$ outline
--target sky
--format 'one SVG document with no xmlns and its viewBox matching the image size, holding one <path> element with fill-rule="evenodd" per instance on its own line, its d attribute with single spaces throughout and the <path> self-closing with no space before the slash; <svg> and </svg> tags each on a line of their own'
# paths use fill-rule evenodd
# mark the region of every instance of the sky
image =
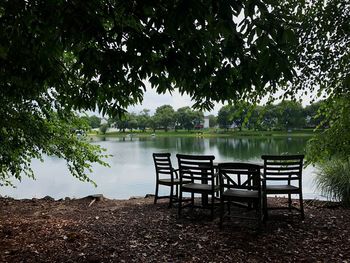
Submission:
<svg viewBox="0 0 350 263">
<path fill-rule="evenodd" d="M 131 112 L 138 113 L 144 109 L 149 109 L 152 116 L 157 108 L 163 105 L 170 105 L 176 110 L 181 107 L 191 106 L 195 103 L 191 101 L 190 96 L 186 95 L 182 95 L 176 90 L 171 94 L 168 92 L 164 94 L 157 94 L 156 91 L 146 84 L 147 89 L 144 95 L 142 104 L 136 105 L 128 108 L 128 111 Z M 217 115 L 219 110 L 224 105 L 221 103 L 215 103 L 214 109 L 209 112 L 204 112 L 204 115 L 212 114 Z M 309 96 L 301 95 L 303 106 L 309 105 L 311 100 Z M 267 103 L 268 96 L 262 100 L 262 104 Z M 281 95 L 281 91 L 275 95 L 277 96 Z"/>
<path fill-rule="evenodd" d="M 153 115 L 157 107 L 164 105 L 170 105 L 176 110 L 179 108 L 187 106 L 191 106 L 195 103 L 191 101 L 190 96 L 186 95 L 181 95 L 176 89 L 171 95 L 168 91 L 166 94 L 157 94 L 154 89 L 148 89 L 144 94 L 144 98 L 142 104 L 134 106 L 128 108 L 128 111 L 138 113 L 144 109 L 149 109 L 151 115 Z M 210 112 L 204 112 L 205 116 L 206 115 L 212 114 L 217 115 L 218 112 L 223 105 L 220 103 L 216 103 L 214 109 Z"/>
</svg>

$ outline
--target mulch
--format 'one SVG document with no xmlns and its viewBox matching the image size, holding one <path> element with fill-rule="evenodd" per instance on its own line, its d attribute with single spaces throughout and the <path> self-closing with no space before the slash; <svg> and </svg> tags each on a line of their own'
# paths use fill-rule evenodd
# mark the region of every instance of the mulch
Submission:
<svg viewBox="0 0 350 263">
<path fill-rule="evenodd" d="M 165 200 L 155 205 L 152 198 L 138 198 L 130 200 L 109 200 L 101 197 L 99 201 L 88 197 L 81 199 L 69 199 L 54 201 L 49 198 L 41 199 L 17 200 L 9 198 L 0 198 L 0 262 L 7 262 L 350 262 L 350 209 L 344 208 L 338 204 L 318 201 L 305 201 L 306 218 L 302 221 L 299 216 L 282 212 L 273 215 L 260 232 L 253 221 L 233 219 L 226 222 L 221 230 L 218 226 L 218 219 L 210 221 L 207 213 L 203 210 L 184 213 L 184 217 L 178 218 L 176 208 L 169 209 Z M 273 198 L 268 201 L 274 204 L 280 204 L 286 201 L 282 198 Z"/>
</svg>

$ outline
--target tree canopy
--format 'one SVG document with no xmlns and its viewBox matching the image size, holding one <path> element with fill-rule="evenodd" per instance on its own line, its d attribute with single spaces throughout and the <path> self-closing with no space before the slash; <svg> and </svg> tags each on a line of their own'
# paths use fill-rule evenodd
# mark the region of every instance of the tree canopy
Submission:
<svg viewBox="0 0 350 263">
<path fill-rule="evenodd" d="M 159 93 L 178 88 L 181 93 L 188 93 L 198 105 L 211 106 L 212 102 L 246 97 L 253 91 L 260 95 L 266 86 L 285 80 L 291 79 L 293 72 L 290 55 L 292 48 L 297 44 L 288 14 L 283 13 L 279 3 L 259 1 L 120 1 L 113 0 L 105 1 L 24 1 L 3 1 L 0 9 L 1 41 L 0 56 L 2 68 L 0 73 L 3 97 L 8 99 L 16 97 L 21 94 L 22 99 L 46 100 L 53 99 L 62 106 L 80 110 L 84 109 L 95 110 L 97 106 L 103 113 L 115 114 L 117 110 L 122 110 L 131 104 L 140 102 L 145 88 L 144 80 L 148 80 Z"/>
<path fill-rule="evenodd" d="M 308 83 L 307 88 L 319 85 L 328 93 L 340 94 L 349 90 L 349 6 L 346 1 L 319 1 L 317 5 L 308 5 L 301 1 L 270 1 L 264 0 L 250 1 L 166 0 L 156 1 L 84 0 L 64 1 L 40 1 L 3 0 L 0 5 L 0 152 L 0 178 L 4 181 L 13 176 L 19 179 L 22 172 L 30 172 L 30 159 L 41 158 L 42 154 L 56 155 L 66 159 L 73 175 L 83 180 L 87 180 L 85 169 L 89 167 L 89 162 L 99 162 L 106 165 L 102 160 L 104 156 L 99 147 L 90 145 L 79 139 L 73 131 L 77 129 L 84 129 L 84 125 L 78 122 L 73 110 L 98 110 L 103 114 L 115 116 L 129 106 L 142 101 L 146 80 L 159 94 L 176 89 L 191 96 L 197 107 L 210 109 L 215 101 L 231 101 L 244 100 L 256 102 L 268 93 L 272 93 L 281 87 L 291 96 L 304 87 L 300 84 L 294 89 L 289 83 Z"/>
<path fill-rule="evenodd" d="M 322 1 L 308 2 L 299 12 L 297 20 L 301 23 L 297 32 L 299 40 L 299 44 L 296 50 L 298 54 L 298 69 L 297 79 L 293 82 L 294 88 L 308 92 L 316 90 L 319 95 L 325 95 L 328 97 L 341 97 L 345 94 L 349 94 L 350 90 L 350 29 L 350 2 L 342 0 L 333 0 L 331 1 Z"/>
</svg>

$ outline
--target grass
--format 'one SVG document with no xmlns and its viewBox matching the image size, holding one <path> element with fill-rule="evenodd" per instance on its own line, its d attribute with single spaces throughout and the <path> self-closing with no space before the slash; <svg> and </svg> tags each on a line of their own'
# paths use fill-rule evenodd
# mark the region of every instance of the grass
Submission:
<svg viewBox="0 0 350 263">
<path fill-rule="evenodd" d="M 327 162 L 320 165 L 320 169 L 316 175 L 316 183 L 318 187 L 321 191 L 326 197 L 336 201 L 340 201 L 346 206 L 350 207 L 350 160 L 345 161 L 341 160 L 332 160 Z"/>
</svg>

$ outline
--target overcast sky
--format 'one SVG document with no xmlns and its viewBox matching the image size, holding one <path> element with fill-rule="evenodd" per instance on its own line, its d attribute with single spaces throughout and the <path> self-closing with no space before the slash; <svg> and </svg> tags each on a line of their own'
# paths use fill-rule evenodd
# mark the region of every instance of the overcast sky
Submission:
<svg viewBox="0 0 350 263">
<path fill-rule="evenodd" d="M 156 108 L 160 106 L 168 104 L 172 106 L 176 110 L 181 107 L 187 106 L 191 106 L 194 104 L 188 95 L 181 95 L 176 89 L 172 94 L 168 93 L 164 94 L 157 94 L 155 90 L 150 88 L 150 85 L 146 84 L 147 90 L 144 94 L 144 98 L 142 104 L 127 108 L 129 112 L 138 113 L 144 109 L 149 109 L 152 116 L 154 113 Z M 220 103 L 216 103 L 214 109 L 210 112 L 204 112 L 205 115 L 214 114 L 215 116 L 223 105 Z M 303 106 L 310 104 L 310 100 L 309 96 L 304 95 L 302 98 L 302 102 Z M 261 101 L 266 104 L 267 97 Z M 282 93 L 278 94 L 279 95 Z"/>
<path fill-rule="evenodd" d="M 157 94 L 154 89 L 148 89 L 144 95 L 143 104 L 134 106 L 128 108 L 128 111 L 138 113 L 144 109 L 149 109 L 152 116 L 156 108 L 160 106 L 168 104 L 172 106 L 176 110 L 179 108 L 187 106 L 191 106 L 195 103 L 191 101 L 190 96 L 186 95 L 181 95 L 176 89 L 172 94 L 168 93 L 164 94 Z M 224 105 L 220 104 L 216 104 L 214 108 L 211 112 L 205 112 L 205 115 L 214 114 L 216 115 L 220 109 Z"/>
</svg>

